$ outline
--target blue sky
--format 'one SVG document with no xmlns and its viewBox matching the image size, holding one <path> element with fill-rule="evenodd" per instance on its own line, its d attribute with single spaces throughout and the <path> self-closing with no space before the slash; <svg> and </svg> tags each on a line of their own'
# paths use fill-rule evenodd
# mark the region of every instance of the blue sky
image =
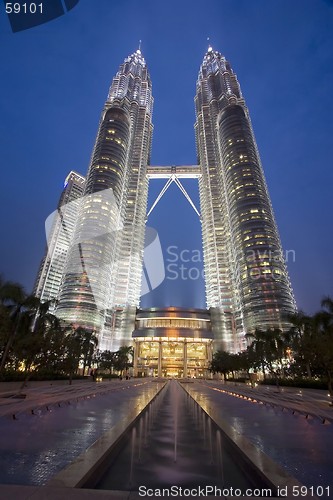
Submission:
<svg viewBox="0 0 333 500">
<path fill-rule="evenodd" d="M 79 4 L 67 14 L 47 24 L 25 31 L 13 34 L 3 10 L 0 11 L 1 96 L 0 102 L 1 224 L 0 270 L 7 279 L 20 281 L 30 291 L 45 247 L 44 220 L 55 209 L 67 172 L 72 169 L 86 173 L 96 134 L 99 117 L 111 80 L 123 59 L 137 48 L 139 39 L 151 74 L 155 101 L 152 164 L 196 164 L 196 155 L 193 126 L 195 119 L 193 101 L 198 70 L 207 46 L 208 35 L 213 46 L 227 57 L 238 76 L 251 116 L 284 249 L 295 251 L 295 261 L 288 264 L 298 306 L 309 313 L 316 311 L 324 294 L 333 296 L 332 232 L 332 201 L 333 171 L 332 164 L 333 2 L 329 0 L 196 0 L 146 1 L 80 0 Z M 158 230 L 166 259 L 169 245 L 182 250 L 201 251 L 200 225 L 196 215 L 176 187 L 172 186 L 148 222 Z M 167 280 L 152 295 L 144 298 L 143 305 L 165 305 L 204 306 L 203 280 Z M 191 181 L 186 184 L 194 199 L 198 198 L 196 184 Z M 156 181 L 151 187 L 150 199 L 155 197 L 160 186 Z M 189 261 L 185 266 L 199 268 L 201 263 Z"/>
</svg>

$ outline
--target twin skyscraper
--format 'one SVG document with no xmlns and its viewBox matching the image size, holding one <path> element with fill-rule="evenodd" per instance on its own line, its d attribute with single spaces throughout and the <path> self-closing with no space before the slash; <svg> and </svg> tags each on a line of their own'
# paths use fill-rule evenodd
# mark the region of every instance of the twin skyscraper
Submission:
<svg viewBox="0 0 333 500">
<path fill-rule="evenodd" d="M 48 250 L 42 262 L 35 286 L 35 293 L 43 301 L 55 299 L 54 312 L 69 324 L 94 330 L 98 336 L 100 348 L 114 350 L 131 343 L 140 297 L 144 254 L 149 180 L 158 169 L 150 165 L 153 126 L 152 121 L 153 100 L 151 79 L 141 51 L 137 50 L 123 62 L 112 82 L 102 114 L 88 172 L 85 178 L 74 172 L 69 173 L 58 208 L 49 220 Z M 198 165 L 189 167 L 187 173 L 198 179 L 199 187 L 207 309 L 210 313 L 213 336 L 216 346 L 235 353 L 245 347 L 245 334 L 257 329 L 288 328 L 288 315 L 294 313 L 296 308 L 262 167 L 248 111 L 236 75 L 223 55 L 209 47 L 201 65 L 197 82 L 195 99 L 196 121 L 195 125 Z M 147 268 L 156 266 L 157 253 L 151 250 L 144 262 Z M 166 176 L 178 180 L 177 168 L 163 167 Z"/>
</svg>

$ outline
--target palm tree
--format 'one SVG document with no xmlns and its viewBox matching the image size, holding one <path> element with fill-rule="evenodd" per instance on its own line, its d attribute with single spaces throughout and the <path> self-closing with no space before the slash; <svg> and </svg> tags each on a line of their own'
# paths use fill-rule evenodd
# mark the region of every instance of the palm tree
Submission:
<svg viewBox="0 0 333 500">
<path fill-rule="evenodd" d="M 324 308 L 324 310 L 328 315 L 331 325 L 333 325 L 333 299 L 332 299 L 328 296 L 327 296 L 322 299 L 321 304 L 322 308 Z"/>
<path fill-rule="evenodd" d="M 69 374 L 69 383 L 71 386 L 73 376 L 76 372 L 78 368 L 81 356 L 82 351 L 81 332 L 71 326 L 65 328 L 64 350 L 62 362 L 60 366 L 62 371 Z"/>
<path fill-rule="evenodd" d="M 265 381 L 266 374 L 265 369 L 266 367 L 275 378 L 278 386 L 278 378 L 280 370 L 282 367 L 282 359 L 284 356 L 285 345 L 283 340 L 282 333 L 279 329 L 269 329 L 264 331 L 256 329 L 254 333 L 248 334 L 245 336 L 249 339 L 253 339 L 249 349 L 250 352 L 254 358 L 256 364 L 261 367 Z"/>
<path fill-rule="evenodd" d="M 63 330 L 64 334 L 63 349 L 63 353 L 61 359 L 58 364 L 58 368 L 69 375 L 69 384 L 72 384 L 73 375 L 77 372 L 81 360 L 83 362 L 84 368 L 90 364 L 96 347 L 98 343 L 98 340 L 94 332 L 81 327 L 76 328 L 71 325 L 65 327 Z"/>
<path fill-rule="evenodd" d="M 65 341 L 68 331 L 62 324 L 60 320 L 54 315 L 53 319 L 45 331 L 43 339 L 43 346 L 39 358 L 39 363 L 41 367 L 47 367 L 48 370 L 55 373 L 61 371 L 65 349 Z"/>
<path fill-rule="evenodd" d="M 116 358 L 116 353 L 111 351 L 106 350 L 104 351 L 99 351 L 96 359 L 98 368 L 102 370 L 109 370 L 110 375 L 111 374 L 114 367 L 114 363 Z"/>
<path fill-rule="evenodd" d="M 287 345 L 291 348 L 297 362 L 297 365 L 306 370 L 307 375 L 310 379 L 312 377 L 311 364 L 313 360 L 313 344 L 312 339 L 313 331 L 313 318 L 300 311 L 287 317 L 292 326 L 289 331 L 284 333 L 284 338 Z"/>
<path fill-rule="evenodd" d="M 213 358 L 210 364 L 210 370 L 214 373 L 222 373 L 224 377 L 224 380 L 227 380 L 228 374 L 231 372 L 234 379 L 234 372 L 237 368 L 237 364 L 236 359 L 237 355 L 235 355 L 226 351 L 219 350 L 213 354 Z"/>
<path fill-rule="evenodd" d="M 4 370 L 11 347 L 16 336 L 19 330 L 21 321 L 24 314 L 30 311 L 36 311 L 40 303 L 39 299 L 31 295 L 27 295 L 24 289 L 20 284 L 8 281 L 6 282 L 2 282 L 0 289 L 0 305 L 6 310 L 10 320 L 10 326 L 5 340 L 0 367 L 0 373 Z"/>
<path fill-rule="evenodd" d="M 98 339 L 94 331 L 88 330 L 80 327 L 75 331 L 81 336 L 82 348 L 81 357 L 82 355 L 83 369 L 83 374 L 85 374 L 85 370 L 87 366 L 91 366 L 92 362 L 92 359 L 98 344 Z"/>
<path fill-rule="evenodd" d="M 114 365 L 115 369 L 121 372 L 122 373 L 125 369 L 126 373 L 128 369 L 133 363 L 133 358 L 134 352 L 133 347 L 129 346 L 122 346 L 115 354 L 115 358 Z M 129 357 L 130 358 L 131 356 L 132 360 L 130 361 Z"/>
<path fill-rule="evenodd" d="M 264 379 L 264 381 L 266 377 L 265 368 L 266 365 L 265 360 L 265 343 L 266 339 L 265 337 L 265 333 L 257 328 L 254 333 L 250 333 L 245 335 L 245 336 L 249 342 L 248 350 L 251 355 L 254 362 L 254 367 L 260 367 L 262 371 Z"/>
<path fill-rule="evenodd" d="M 48 300 L 50 301 L 41 302 L 39 301 L 35 303 L 38 304 L 37 311 L 33 311 L 32 320 L 32 331 L 35 332 L 40 331 L 44 332 L 50 324 L 56 323 L 56 317 L 50 313 L 50 307 L 54 304 L 55 300 Z"/>
<path fill-rule="evenodd" d="M 327 297 L 322 300 L 321 304 L 324 309 L 313 316 L 313 337 L 314 349 L 313 354 L 318 365 L 322 368 L 328 379 L 328 388 L 330 396 L 333 400 L 333 300 L 329 297 Z M 332 405 L 332 400 L 330 404 Z"/>
<path fill-rule="evenodd" d="M 37 315 L 35 310 L 31 311 L 27 311 L 21 321 L 20 329 L 13 345 L 13 352 L 24 362 L 25 374 L 25 379 L 22 385 L 23 388 L 33 372 L 46 367 L 50 368 L 49 361 L 53 349 L 52 340 L 55 334 L 59 336 L 61 329 L 59 318 L 48 312 L 50 302 L 46 302 L 38 304 L 38 310 Z"/>
</svg>

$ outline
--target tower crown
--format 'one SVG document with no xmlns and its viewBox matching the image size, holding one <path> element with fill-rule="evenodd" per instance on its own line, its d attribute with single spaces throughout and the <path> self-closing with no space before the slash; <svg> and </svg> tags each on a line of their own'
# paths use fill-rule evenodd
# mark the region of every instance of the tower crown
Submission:
<svg viewBox="0 0 333 500">
<path fill-rule="evenodd" d="M 108 102 L 112 103 L 116 100 L 119 102 L 126 98 L 131 102 L 135 101 L 141 106 L 145 106 L 150 114 L 152 113 L 153 100 L 152 95 L 152 88 L 150 76 L 147 67 L 146 62 L 143 56 L 139 45 L 138 49 L 126 58 L 120 66 L 118 71 L 112 82 L 109 92 L 108 98 Z"/>
<path fill-rule="evenodd" d="M 230 67 L 227 62 L 224 56 L 219 52 L 214 50 L 210 44 L 204 57 L 200 68 L 199 75 L 199 79 L 207 77 L 210 74 L 215 74 L 218 70 L 225 71 L 231 68 Z M 229 68 L 226 68 L 228 64 Z"/>
<path fill-rule="evenodd" d="M 197 82 L 197 86 L 196 107 L 198 112 L 203 104 L 216 100 L 220 101 L 222 107 L 231 99 L 241 99 L 243 104 L 243 101 L 241 91 L 236 75 L 233 71 L 230 64 L 226 59 L 224 55 L 209 45 L 202 62 L 199 72 Z"/>
<path fill-rule="evenodd" d="M 134 53 L 127 57 L 124 61 L 124 63 L 127 63 L 138 64 L 144 67 L 146 67 L 146 62 L 143 56 L 140 48 L 138 48 Z"/>
</svg>

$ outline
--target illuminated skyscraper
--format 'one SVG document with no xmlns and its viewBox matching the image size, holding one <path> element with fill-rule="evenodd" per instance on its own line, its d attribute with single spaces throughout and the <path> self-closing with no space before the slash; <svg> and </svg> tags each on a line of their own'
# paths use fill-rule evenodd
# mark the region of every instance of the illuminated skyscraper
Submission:
<svg viewBox="0 0 333 500">
<path fill-rule="evenodd" d="M 194 325 L 180 317 L 174 322 L 150 314 L 135 327 L 136 310 L 139 306 L 144 247 L 146 219 L 171 184 L 175 182 L 200 217 L 202 229 L 207 307 L 210 312 L 210 321 L 190 335 L 192 344 L 200 341 L 202 354 L 210 342 L 229 351 L 237 352 L 245 347 L 245 334 L 260 329 L 276 328 L 285 329 L 289 326 L 287 316 L 296 309 L 272 208 L 249 115 L 237 78 L 228 62 L 221 54 L 209 47 L 200 68 L 195 99 L 196 115 L 195 131 L 199 166 L 149 166 L 152 135 L 152 112 L 153 102 L 150 77 L 140 50 L 126 58 L 113 80 L 102 114 L 83 194 L 75 212 L 76 226 L 72 225 L 72 234 L 66 260 L 57 276 L 57 315 L 70 323 L 92 329 L 99 335 L 99 349 L 115 349 L 132 342 L 132 332 L 136 331 L 136 362 L 139 367 L 138 351 L 145 353 L 145 368 L 160 373 L 187 373 L 187 368 L 180 369 L 180 358 L 170 372 L 163 364 L 170 354 L 163 354 L 161 335 L 165 335 L 165 346 L 173 336 L 183 340 L 177 351 L 186 361 L 188 328 Z M 148 181 L 155 178 L 163 178 L 168 180 L 147 215 Z M 181 182 L 182 177 L 199 179 L 200 214 Z M 47 273 L 43 271 L 36 291 L 43 299 L 51 295 L 40 295 Z M 161 267 L 155 254 L 151 253 L 151 261 Z M 193 314 L 170 310 L 170 314 Z M 158 343 L 159 347 L 154 350 L 151 343 Z M 154 279 L 155 287 L 163 281 Z M 148 355 L 151 347 L 156 354 Z M 63 272 L 59 293 L 60 274 Z M 208 369 L 205 363 L 200 369 Z M 157 369 L 156 352 L 159 360 Z"/>
<path fill-rule="evenodd" d="M 198 158 L 202 174 L 199 180 L 207 306 L 212 309 L 212 324 L 216 340 L 226 349 L 233 351 L 244 347 L 244 333 L 252 332 L 257 328 L 266 329 L 270 327 L 285 329 L 288 325 L 286 315 L 295 312 L 295 303 L 286 268 L 279 236 L 249 115 L 237 78 L 228 61 L 218 52 L 209 47 L 199 71 L 195 101 L 196 113 L 195 127 Z"/>
<path fill-rule="evenodd" d="M 80 198 L 83 194 L 85 179 L 83 176 L 73 171 L 71 171 L 65 179 L 64 188 L 59 201 L 57 210 L 49 216 L 46 222 L 47 244 L 46 254 L 42 260 L 34 287 L 33 293 L 43 302 L 54 300 L 58 300 L 61 282 L 64 271 L 67 255 L 72 239 L 79 207 Z M 55 307 L 55 302 L 50 308 L 51 310 Z"/>
<path fill-rule="evenodd" d="M 57 311 L 59 316 L 71 323 L 93 329 L 99 334 L 99 348 L 117 349 L 120 345 L 131 342 L 136 309 L 139 305 L 148 185 L 146 170 L 149 160 L 153 127 L 151 119 L 153 102 L 150 79 L 146 64 L 139 49 L 134 54 L 126 58 L 112 82 L 102 114 L 90 165 L 87 175 L 86 185 L 62 284 Z"/>
</svg>

